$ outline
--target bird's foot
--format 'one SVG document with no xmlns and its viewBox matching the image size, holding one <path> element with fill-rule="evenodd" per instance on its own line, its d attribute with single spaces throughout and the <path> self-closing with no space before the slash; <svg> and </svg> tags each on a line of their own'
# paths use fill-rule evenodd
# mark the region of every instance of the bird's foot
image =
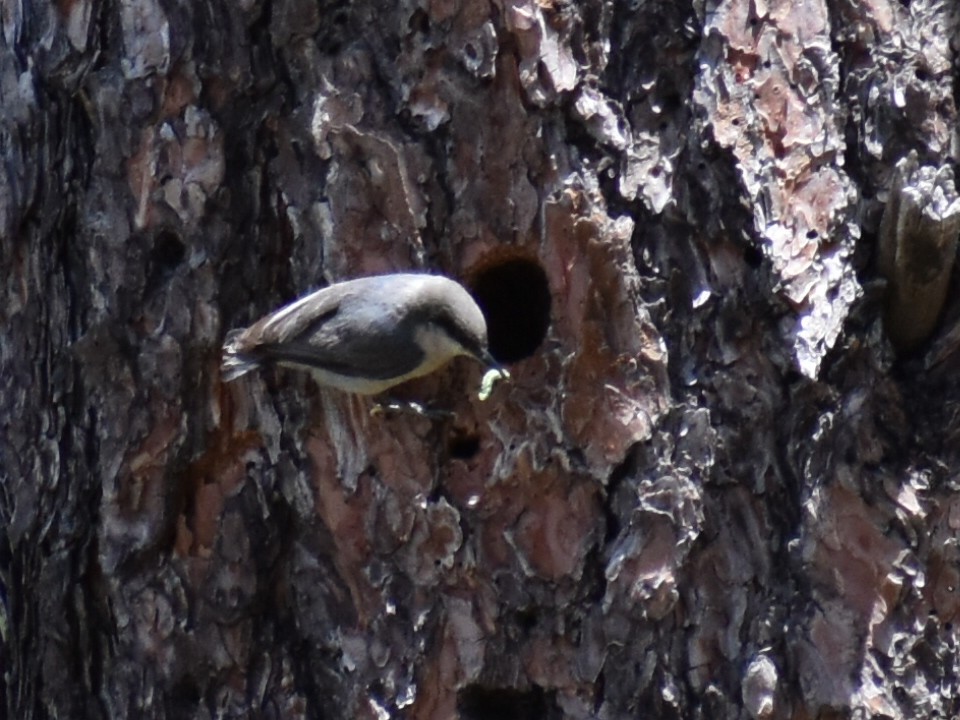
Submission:
<svg viewBox="0 0 960 720">
<path fill-rule="evenodd" d="M 455 413 L 451 411 L 432 408 L 423 405 L 423 404 L 412 401 L 391 399 L 381 402 L 376 402 L 371 409 L 370 413 L 372 416 L 407 413 L 436 420 L 442 420 L 451 419 L 455 417 Z"/>
</svg>

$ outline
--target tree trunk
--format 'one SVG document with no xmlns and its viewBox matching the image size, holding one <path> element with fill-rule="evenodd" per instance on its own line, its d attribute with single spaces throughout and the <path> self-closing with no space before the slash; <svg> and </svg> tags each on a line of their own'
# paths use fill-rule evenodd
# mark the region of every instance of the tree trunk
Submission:
<svg viewBox="0 0 960 720">
<path fill-rule="evenodd" d="M 0 5 L 0 266 L 5 283 L 0 309 L 0 703 L 9 718 L 717 718 L 948 717 L 960 712 L 958 486 L 960 305 L 951 279 L 960 215 L 953 178 L 960 10 L 944 0 L 757 0 L 346 2 L 318 0 L 25 2 Z M 479 367 L 462 360 L 403 389 L 403 395 L 453 415 L 374 414 L 370 400 L 318 388 L 306 374 L 275 368 L 226 385 L 218 372 L 224 334 L 329 281 L 408 268 L 442 273 L 464 281 L 486 311 L 493 353 L 513 374 L 481 401 Z"/>
</svg>

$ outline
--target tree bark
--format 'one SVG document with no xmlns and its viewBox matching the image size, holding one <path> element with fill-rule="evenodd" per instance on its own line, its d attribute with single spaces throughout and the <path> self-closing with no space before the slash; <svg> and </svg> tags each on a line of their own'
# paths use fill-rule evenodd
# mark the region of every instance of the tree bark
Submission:
<svg viewBox="0 0 960 720">
<path fill-rule="evenodd" d="M 333 0 L 174 0 L 27 2 L 0 5 L 0 266 L 4 282 L 0 319 L 0 702 L 9 718 L 634 718 L 952 717 L 960 712 L 958 498 L 960 313 L 955 278 L 958 8 L 941 0 L 767 0 L 340 2 Z M 477 395 L 481 370 L 465 360 L 404 388 L 404 396 L 453 413 L 448 419 L 371 413 L 371 401 L 318 388 L 305 374 L 276 368 L 226 386 L 218 373 L 223 335 L 330 281 L 409 268 L 442 273 L 464 281 L 486 311 L 492 350 L 513 375 L 484 402 Z"/>
</svg>

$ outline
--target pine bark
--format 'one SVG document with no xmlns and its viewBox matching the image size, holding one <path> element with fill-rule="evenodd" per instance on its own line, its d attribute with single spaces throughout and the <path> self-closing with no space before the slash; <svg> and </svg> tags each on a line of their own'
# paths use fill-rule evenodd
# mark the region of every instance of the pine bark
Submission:
<svg viewBox="0 0 960 720">
<path fill-rule="evenodd" d="M 954 717 L 960 710 L 959 608 L 960 312 L 953 270 L 959 209 L 954 181 L 960 10 L 945 0 L 868 0 L 439 1 L 176 0 L 26 2 L 0 7 L 0 676 L 0 703 L 9 718 L 634 718 Z M 477 397 L 481 369 L 464 360 L 405 388 L 404 396 L 453 413 L 448 418 L 370 413 L 371 401 L 318 388 L 305 374 L 277 369 L 226 385 L 218 373 L 222 337 L 305 292 L 346 277 L 411 269 L 443 273 L 466 283 L 487 311 L 493 350 L 513 374 L 486 402 Z"/>
</svg>

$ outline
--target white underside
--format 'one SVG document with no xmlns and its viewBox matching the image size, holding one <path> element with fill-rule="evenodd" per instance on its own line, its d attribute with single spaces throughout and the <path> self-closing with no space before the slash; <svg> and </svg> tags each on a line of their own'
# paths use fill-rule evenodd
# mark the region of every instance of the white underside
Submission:
<svg viewBox="0 0 960 720">
<path fill-rule="evenodd" d="M 365 395 L 373 395 L 384 391 L 418 375 L 411 374 L 403 377 L 380 380 L 376 380 L 345 376 L 315 368 L 310 368 L 310 372 L 317 383 L 323 386 L 331 387 L 348 392 Z M 303 365 L 284 364 L 288 367 L 301 370 L 305 369 Z"/>
</svg>

